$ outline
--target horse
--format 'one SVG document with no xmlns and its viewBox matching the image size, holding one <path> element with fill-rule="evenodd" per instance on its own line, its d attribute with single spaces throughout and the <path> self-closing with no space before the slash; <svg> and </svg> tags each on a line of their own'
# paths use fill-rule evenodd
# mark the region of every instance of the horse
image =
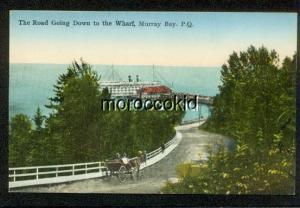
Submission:
<svg viewBox="0 0 300 208">
<path fill-rule="evenodd" d="M 128 164 L 131 169 L 136 169 L 137 173 L 137 176 L 139 176 L 140 166 L 142 162 L 143 162 L 141 157 L 136 157 L 129 159 L 129 160 Z"/>
</svg>

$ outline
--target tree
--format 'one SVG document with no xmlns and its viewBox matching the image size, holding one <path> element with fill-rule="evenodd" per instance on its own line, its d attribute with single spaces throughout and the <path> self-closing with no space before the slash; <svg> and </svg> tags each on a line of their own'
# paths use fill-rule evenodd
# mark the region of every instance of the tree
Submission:
<svg viewBox="0 0 300 208">
<path fill-rule="evenodd" d="M 60 152 L 65 158 L 63 162 L 83 162 L 96 159 L 100 153 L 99 145 L 100 135 L 100 126 L 97 126 L 101 112 L 101 105 L 100 101 L 101 93 L 99 89 L 99 78 L 96 72 L 92 71 L 91 66 L 81 60 L 81 64 L 79 64 L 75 61 L 67 70 L 66 74 L 60 76 L 54 91 L 56 92 L 56 97 L 50 98 L 51 104 L 46 107 L 52 108 L 54 112 L 48 122 L 48 128 L 54 139 L 58 139 L 57 143 L 62 146 Z"/>
<path fill-rule="evenodd" d="M 191 164 L 185 164 L 184 168 L 179 168 L 178 173 L 181 178 L 180 184 L 167 184 L 162 192 L 169 193 L 197 193 L 220 194 L 293 194 L 295 185 L 295 127 L 296 109 L 295 105 L 296 73 L 296 55 L 293 59 L 286 57 L 280 67 L 278 55 L 274 50 L 270 51 L 263 47 L 257 48 L 250 46 L 247 51 L 238 53 L 234 52 L 229 58 L 228 63 L 222 66 L 221 76 L 222 84 L 219 88 L 220 92 L 214 100 L 212 113 L 203 129 L 215 131 L 231 137 L 236 142 L 236 148 L 231 152 L 221 151 L 209 159 L 207 163 L 195 167 Z M 198 174 L 192 175 L 193 171 L 184 171 L 187 169 L 191 170 L 194 168 Z"/>
<path fill-rule="evenodd" d="M 29 152 L 29 154 L 26 159 L 26 163 L 32 165 L 38 165 L 49 164 L 50 159 L 47 154 L 48 150 L 47 151 L 48 146 L 47 145 L 45 130 L 43 127 L 43 125 L 45 118 L 46 117 L 42 115 L 42 113 L 40 108 L 39 105 L 34 116 L 32 120 L 34 121 L 35 127 L 36 128 L 31 131 L 31 148 Z"/>
<path fill-rule="evenodd" d="M 38 106 L 36 113 L 34 116 L 34 119 L 33 120 L 37 131 L 41 131 L 42 127 L 45 117 L 42 115 L 40 107 Z"/>
<path fill-rule="evenodd" d="M 27 165 L 26 163 L 26 159 L 28 156 L 31 149 L 31 138 L 32 124 L 29 117 L 23 114 L 16 114 L 12 119 L 10 125 L 9 149 L 9 165 L 10 167 L 23 166 Z"/>
</svg>

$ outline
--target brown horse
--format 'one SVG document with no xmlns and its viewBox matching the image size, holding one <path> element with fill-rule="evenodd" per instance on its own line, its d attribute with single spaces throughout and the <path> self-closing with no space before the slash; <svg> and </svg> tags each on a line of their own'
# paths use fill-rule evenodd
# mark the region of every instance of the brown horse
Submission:
<svg viewBox="0 0 300 208">
<path fill-rule="evenodd" d="M 129 159 L 129 160 L 128 164 L 130 168 L 132 168 L 136 169 L 137 173 L 137 177 L 139 175 L 140 167 L 140 166 L 142 162 L 142 158 L 140 157 L 136 157 Z"/>
</svg>

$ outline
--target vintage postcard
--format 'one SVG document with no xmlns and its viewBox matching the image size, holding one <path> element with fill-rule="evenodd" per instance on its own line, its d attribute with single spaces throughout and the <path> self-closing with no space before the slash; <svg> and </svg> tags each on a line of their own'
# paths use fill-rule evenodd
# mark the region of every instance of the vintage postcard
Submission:
<svg viewBox="0 0 300 208">
<path fill-rule="evenodd" d="M 9 192 L 91 193 L 172 194 L 228 194 L 295 195 L 296 143 L 296 85 L 297 13 L 255 12 L 185 12 L 58 11 L 10 10 L 9 18 Z"/>
</svg>

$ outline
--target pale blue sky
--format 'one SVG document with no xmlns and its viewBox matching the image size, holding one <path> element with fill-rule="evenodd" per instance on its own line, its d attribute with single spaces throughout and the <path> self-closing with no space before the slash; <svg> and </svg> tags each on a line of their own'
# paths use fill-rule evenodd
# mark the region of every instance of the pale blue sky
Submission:
<svg viewBox="0 0 300 208">
<path fill-rule="evenodd" d="M 161 65 L 190 66 L 218 66 L 225 63 L 232 51 L 246 50 L 251 44 L 257 47 L 263 45 L 270 49 L 275 49 L 282 59 L 286 56 L 290 56 L 296 51 L 297 35 L 297 13 L 242 13 L 198 12 L 81 12 L 59 11 L 11 11 L 10 16 L 10 63 L 70 63 L 75 59 L 82 57 L 91 64 L 115 64 L 146 65 L 150 64 Z M 181 21 L 190 21 L 194 24 L 192 28 L 179 27 L 171 28 L 161 26 L 160 28 L 146 27 L 119 27 L 115 26 L 109 27 L 79 26 L 75 27 L 55 26 L 51 25 L 45 26 L 20 26 L 18 22 L 20 19 L 32 21 L 33 19 L 40 20 L 62 20 L 71 22 L 75 19 L 80 21 L 107 20 L 114 22 L 118 20 L 133 21 L 161 22 L 163 25 L 165 21 L 175 22 L 179 25 Z"/>
</svg>

